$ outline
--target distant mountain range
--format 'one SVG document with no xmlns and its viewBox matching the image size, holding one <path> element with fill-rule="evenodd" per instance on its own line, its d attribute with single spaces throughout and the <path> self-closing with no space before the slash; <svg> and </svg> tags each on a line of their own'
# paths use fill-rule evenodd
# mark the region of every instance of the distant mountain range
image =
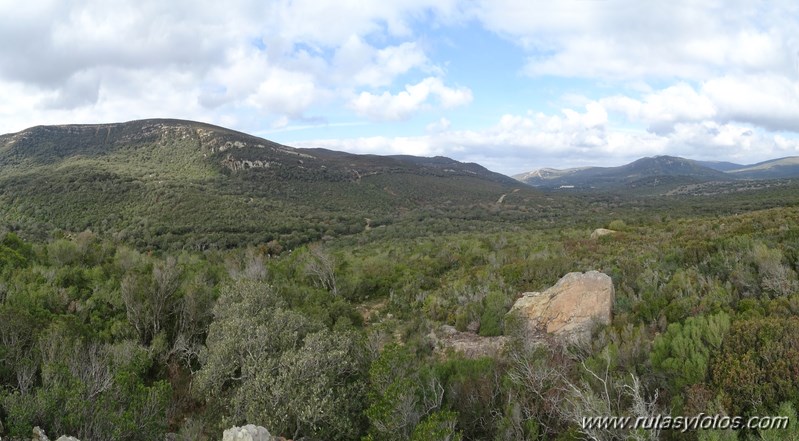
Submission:
<svg viewBox="0 0 799 441">
<path fill-rule="evenodd" d="M 799 177 L 799 157 L 789 157 L 776 159 L 750 165 L 737 164 L 728 162 L 698 161 L 672 156 L 657 156 L 642 158 L 625 165 L 614 167 L 585 167 L 565 169 L 557 169 L 545 168 L 513 176 L 514 178 L 531 186 L 545 188 L 597 188 L 643 187 L 662 185 L 677 185 L 716 181 L 777 179 Z"/>
</svg>

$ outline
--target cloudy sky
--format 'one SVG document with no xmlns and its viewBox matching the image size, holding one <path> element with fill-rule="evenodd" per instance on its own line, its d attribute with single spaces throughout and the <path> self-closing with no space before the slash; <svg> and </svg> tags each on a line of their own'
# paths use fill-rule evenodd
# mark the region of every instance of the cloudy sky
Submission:
<svg viewBox="0 0 799 441">
<path fill-rule="evenodd" d="M 359 153 L 441 155 L 478 163 L 509 175 L 546 166 L 617 165 L 639 157 L 664 154 L 747 163 L 799 153 L 799 1 L 782 1 L 500 0 L 312 0 L 210 1 L 0 0 L 0 133 L 14 132 L 39 124 L 114 122 L 155 117 L 193 119 L 229 127 L 297 147 L 322 147 Z"/>
</svg>

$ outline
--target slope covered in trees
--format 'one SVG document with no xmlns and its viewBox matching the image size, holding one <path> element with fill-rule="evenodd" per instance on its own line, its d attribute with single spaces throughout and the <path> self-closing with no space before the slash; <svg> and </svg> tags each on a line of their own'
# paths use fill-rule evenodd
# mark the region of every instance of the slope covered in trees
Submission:
<svg viewBox="0 0 799 441">
<path fill-rule="evenodd" d="M 543 197 L 515 181 L 474 164 L 465 164 L 445 158 L 386 157 L 371 155 L 355 155 L 321 149 L 296 149 L 242 133 L 206 124 L 177 120 L 146 120 L 115 124 L 35 127 L 18 133 L 0 136 L 0 219 L 18 229 L 42 238 L 51 230 L 109 232 L 138 247 L 185 249 L 223 248 L 275 241 L 288 248 L 329 236 L 350 234 L 415 216 L 417 211 L 440 208 L 465 216 L 475 208 L 493 207 L 503 194 L 513 193 L 503 200 L 506 211 L 516 211 L 521 204 L 539 200 Z"/>
<path fill-rule="evenodd" d="M 591 241 L 588 225 L 550 226 L 516 221 L 512 228 L 465 232 L 457 228 L 430 235 L 408 234 L 399 227 L 375 229 L 278 254 L 266 246 L 202 252 L 142 252 L 112 236 L 89 232 L 55 235 L 44 241 L 30 241 L 6 230 L 0 246 L 0 368 L 2 433 L 21 437 L 37 424 L 52 434 L 71 434 L 83 439 L 151 439 L 172 430 L 185 439 L 216 439 L 224 427 L 249 421 L 294 439 L 572 439 L 595 435 L 600 439 L 651 438 L 655 432 L 584 432 L 578 418 L 591 413 L 613 415 L 725 413 L 744 416 L 794 411 L 799 393 L 796 323 L 799 307 L 799 231 L 796 205 L 717 216 L 670 217 L 665 213 L 637 217 L 619 201 L 618 234 Z M 589 346 L 530 346 L 518 339 L 502 357 L 471 360 L 452 354 L 444 358 L 434 354 L 428 334 L 444 323 L 465 331 L 470 324 L 515 338 L 501 318 L 520 292 L 545 289 L 567 272 L 597 269 L 611 275 L 617 292 L 612 324 L 596 330 Z M 757 431 L 726 434 L 662 431 L 661 439 L 706 439 L 710 436 L 760 437 Z M 741 196 L 726 201 L 740 207 Z"/>
<path fill-rule="evenodd" d="M 38 425 L 54 438 L 65 433 L 86 440 L 152 440 L 171 432 L 180 440 L 218 439 L 224 428 L 249 423 L 266 426 L 273 434 L 304 440 L 363 440 L 784 439 L 797 436 L 796 420 L 787 430 L 683 431 L 583 427 L 582 416 L 724 415 L 795 415 L 799 402 L 799 224 L 799 192 L 791 180 L 755 188 L 707 186 L 701 192 L 654 196 L 617 194 L 569 195 L 518 190 L 468 164 L 450 176 L 451 160 L 355 157 L 315 150 L 312 155 L 340 173 L 358 169 L 361 178 L 332 177 L 320 167 L 307 176 L 296 156 L 270 144 L 252 148 L 291 156 L 292 171 L 228 169 L 217 149 L 229 142 L 264 142 L 217 131 L 204 154 L 173 158 L 155 138 L 106 127 L 88 130 L 97 143 L 32 148 L 20 139 L 4 139 L 0 236 L 0 436 L 25 437 Z M 521 292 L 546 290 L 568 272 L 598 270 L 611 276 L 616 293 L 611 324 L 594 328 L 589 342 L 533 344 L 504 316 Z M 444 324 L 478 338 L 504 336 L 509 342 L 496 357 L 470 358 L 436 350 L 434 334 Z M 184 141 L 170 136 L 175 149 L 197 149 L 195 126 Z M 617 233 L 591 240 L 592 230 L 607 226 Z M 364 163 L 382 170 L 366 177 Z M 263 221 L 268 205 L 276 212 L 272 220 Z M 191 200 L 193 190 L 207 199 Z M 244 156 L 248 147 L 231 147 Z"/>
</svg>

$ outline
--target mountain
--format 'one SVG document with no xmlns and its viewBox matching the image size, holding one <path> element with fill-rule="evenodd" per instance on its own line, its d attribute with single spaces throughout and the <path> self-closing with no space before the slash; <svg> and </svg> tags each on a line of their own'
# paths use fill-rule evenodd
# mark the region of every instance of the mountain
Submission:
<svg viewBox="0 0 799 441">
<path fill-rule="evenodd" d="M 567 178 L 592 167 L 582 167 L 580 168 L 573 168 L 561 170 L 549 168 L 544 168 L 525 173 L 519 174 L 512 177 L 522 182 L 533 181 L 540 181 L 555 180 Z"/>
<path fill-rule="evenodd" d="M 729 171 L 729 173 L 737 178 L 746 179 L 766 179 L 789 178 L 799 176 L 799 156 L 781 158 L 767 161 L 751 165 L 743 166 L 737 168 Z"/>
<path fill-rule="evenodd" d="M 719 171 L 725 172 L 745 167 L 745 165 L 730 162 L 720 161 L 694 161 L 699 165 L 713 169 Z"/>
<path fill-rule="evenodd" d="M 695 161 L 671 156 L 657 156 L 653 157 L 642 158 L 631 163 L 616 167 L 589 167 L 560 170 L 552 169 L 543 169 L 514 176 L 514 178 L 533 186 L 540 187 L 556 188 L 560 187 L 577 188 L 648 187 L 662 185 L 674 185 L 717 180 L 728 180 L 732 178 L 723 172 L 704 166 Z"/>
<path fill-rule="evenodd" d="M 658 156 L 639 159 L 631 163 L 617 167 L 587 167 L 558 170 L 558 169 L 545 168 L 526 173 L 515 175 L 514 178 L 535 187 L 548 188 L 593 188 L 597 189 L 622 188 L 674 188 L 683 185 L 710 182 L 726 182 L 740 180 L 760 180 L 794 178 L 799 177 L 799 156 L 781 158 L 750 165 L 746 165 L 717 161 L 698 161 L 672 156 Z"/>
<path fill-rule="evenodd" d="M 108 232 L 142 247 L 221 247 L 275 240 L 289 246 L 330 235 L 348 234 L 410 218 L 416 222 L 425 219 L 424 210 L 447 210 L 453 218 L 474 216 L 475 206 L 495 209 L 504 194 L 502 209 L 512 211 L 515 204 L 540 197 L 537 192 L 510 178 L 478 166 L 440 157 L 358 155 L 322 149 L 298 149 L 221 127 L 191 121 L 154 119 L 111 124 L 39 126 L 0 137 L 0 224 L 45 236 L 55 230 Z"/>
</svg>

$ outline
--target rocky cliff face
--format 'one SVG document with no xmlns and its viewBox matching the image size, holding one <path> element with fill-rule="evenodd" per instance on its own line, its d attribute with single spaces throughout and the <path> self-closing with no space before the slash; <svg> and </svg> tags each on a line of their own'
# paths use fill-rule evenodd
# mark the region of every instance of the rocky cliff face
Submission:
<svg viewBox="0 0 799 441">
<path fill-rule="evenodd" d="M 591 271 L 584 273 L 568 273 L 553 286 L 541 293 L 537 292 L 524 293 L 507 314 L 520 318 L 522 326 L 534 336 L 551 334 L 563 340 L 576 341 L 585 341 L 590 339 L 592 329 L 596 324 L 610 324 L 615 293 L 611 278 L 605 274 L 597 271 Z"/>
</svg>

